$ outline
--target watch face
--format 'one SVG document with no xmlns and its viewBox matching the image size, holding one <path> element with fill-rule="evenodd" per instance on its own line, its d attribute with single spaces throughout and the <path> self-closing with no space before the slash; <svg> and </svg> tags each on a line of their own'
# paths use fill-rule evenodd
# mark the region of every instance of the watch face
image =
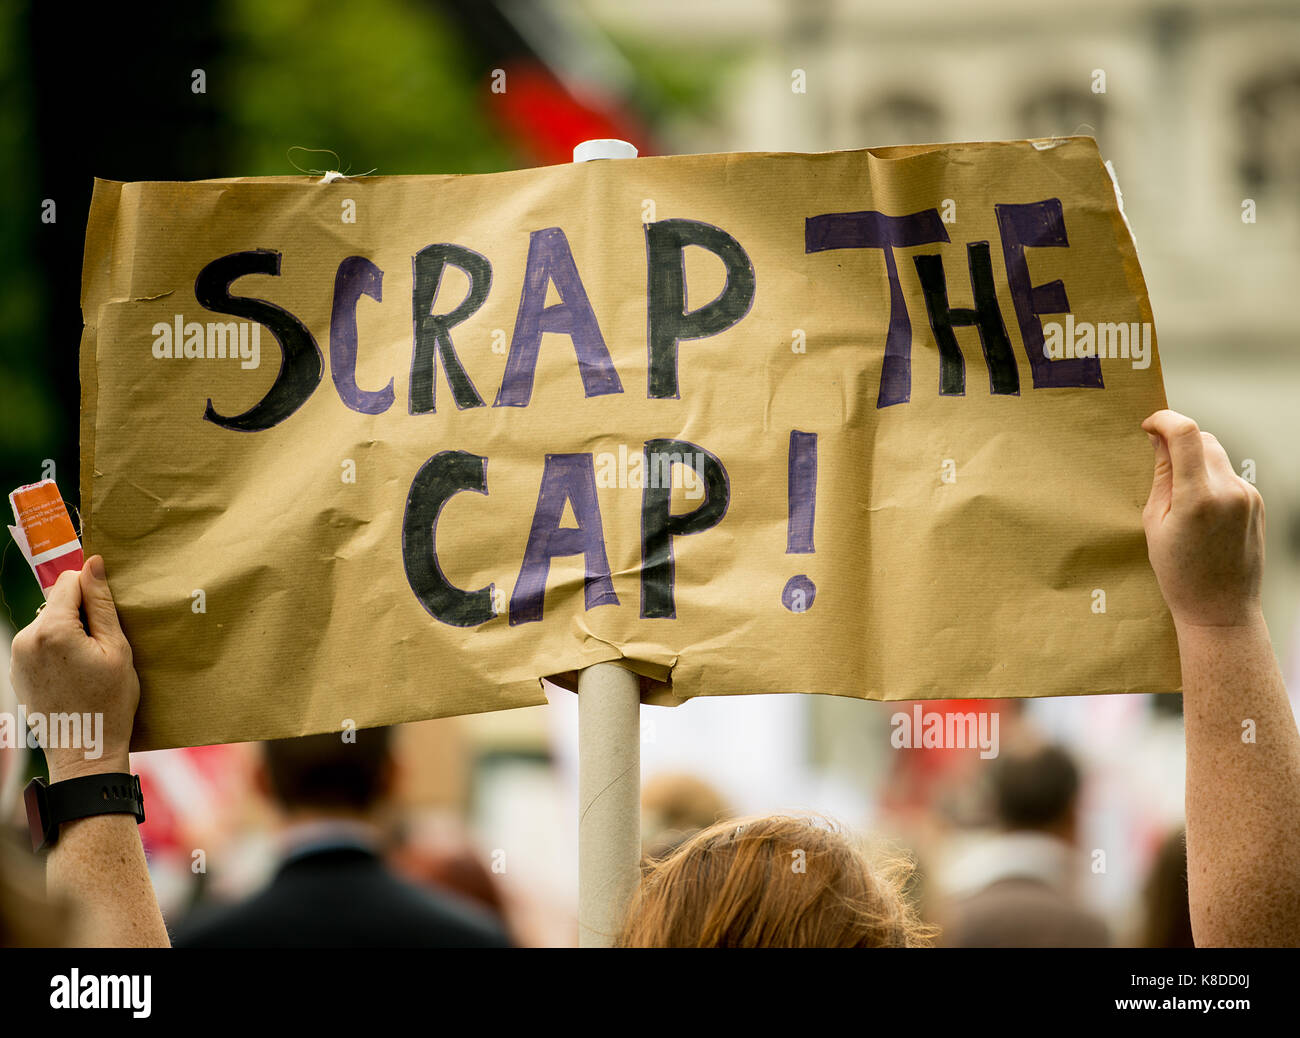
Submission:
<svg viewBox="0 0 1300 1038">
<path fill-rule="evenodd" d="M 32 780 L 25 789 L 24 795 L 26 811 L 32 843 L 33 851 L 39 851 L 46 843 L 46 820 L 44 787 L 39 778 Z"/>
</svg>

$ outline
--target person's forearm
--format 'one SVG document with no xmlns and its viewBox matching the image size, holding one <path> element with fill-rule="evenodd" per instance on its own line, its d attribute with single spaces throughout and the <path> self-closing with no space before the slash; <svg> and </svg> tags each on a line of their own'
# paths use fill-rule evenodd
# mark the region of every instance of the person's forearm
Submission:
<svg viewBox="0 0 1300 1038">
<path fill-rule="evenodd" d="M 42 741 L 51 784 L 86 776 L 130 773 L 129 744 L 139 697 L 139 683 L 107 582 L 102 556 L 87 558 L 80 571 L 61 572 L 36 619 L 13 638 L 9 669 L 15 690 L 31 715 L 60 716 L 62 711 L 93 714 L 101 721 L 98 757 L 92 760 L 83 749 Z M 93 946 L 167 946 L 169 941 L 152 886 L 135 818 L 126 814 L 92 816 L 64 823 L 45 861 L 48 894 L 69 906 L 74 914 L 68 943 Z"/>
<path fill-rule="evenodd" d="M 170 943 L 151 883 L 135 818 L 122 814 L 92 816 L 64 824 L 47 860 L 47 886 L 49 895 L 72 905 L 74 915 L 69 943 L 76 946 L 109 947 L 168 947 Z"/>
<path fill-rule="evenodd" d="M 1193 933 L 1197 946 L 1292 946 L 1300 944 L 1300 737 L 1262 615 L 1245 627 L 1177 626 L 1183 678 L 1187 764 L 1186 799 L 1188 875 Z"/>
</svg>

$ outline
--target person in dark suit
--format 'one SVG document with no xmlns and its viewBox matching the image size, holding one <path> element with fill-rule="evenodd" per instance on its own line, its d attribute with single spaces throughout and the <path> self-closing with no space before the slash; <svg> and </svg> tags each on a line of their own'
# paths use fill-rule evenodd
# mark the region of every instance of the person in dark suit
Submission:
<svg viewBox="0 0 1300 1038">
<path fill-rule="evenodd" d="M 262 784 L 286 816 L 285 853 L 270 886 L 240 904 L 195 913 L 177 936 L 175 946 L 201 948 L 310 947 L 425 948 L 509 947 L 511 943 L 501 923 L 484 909 L 453 894 L 416 886 L 393 873 L 379 857 L 380 833 L 372 821 L 390 789 L 394 771 L 388 728 L 355 731 L 348 736 L 329 734 L 266 743 Z"/>
<path fill-rule="evenodd" d="M 1104 920 L 1081 903 L 1074 885 L 1079 859 L 1076 836 L 1080 774 L 1070 755 L 1061 746 L 1049 745 L 1001 756 L 993 770 L 993 795 L 1001 832 L 962 859 L 960 871 L 967 886 L 950 904 L 944 927 L 943 944 L 950 947 L 1107 947 L 1111 939 Z"/>
</svg>

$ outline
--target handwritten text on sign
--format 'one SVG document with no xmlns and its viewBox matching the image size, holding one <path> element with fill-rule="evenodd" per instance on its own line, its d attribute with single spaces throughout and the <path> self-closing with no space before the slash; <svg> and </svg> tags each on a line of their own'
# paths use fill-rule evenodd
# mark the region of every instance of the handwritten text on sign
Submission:
<svg viewBox="0 0 1300 1038">
<path fill-rule="evenodd" d="M 745 247 L 728 231 L 699 221 L 675 219 L 646 223 L 648 399 L 680 398 L 680 343 L 718 335 L 743 320 L 753 306 L 759 280 Z M 523 283 L 506 366 L 492 407 L 528 407 L 544 332 L 571 338 L 585 397 L 625 392 L 563 228 L 531 230 Z M 586 564 L 585 608 L 618 604 L 603 540 L 594 457 L 588 453 L 547 455 L 534 519 L 508 611 L 510 625 L 542 620 L 547 574 L 554 557 L 581 554 Z M 723 462 L 701 445 L 660 438 L 644 443 L 641 617 L 674 618 L 672 538 L 711 529 L 727 512 L 730 486 Z M 411 416 L 436 412 L 436 372 L 440 362 L 457 409 L 487 406 L 457 353 L 451 332 L 482 308 L 493 286 L 491 259 L 459 244 L 430 244 L 413 256 L 413 341 L 408 409 Z M 285 421 L 305 403 L 323 381 L 323 352 L 307 325 L 272 302 L 231 293 L 232 283 L 248 274 L 280 275 L 281 252 L 259 248 L 223 256 L 205 265 L 195 282 L 195 298 L 204 309 L 253 321 L 252 343 L 260 344 L 259 324 L 269 329 L 281 348 L 280 373 L 263 399 L 239 415 L 221 415 L 210 400 L 202 418 L 230 431 L 258 432 Z M 1049 359 L 1040 315 L 1071 310 L 1062 282 L 1032 285 L 1024 248 L 1067 246 L 1068 237 L 1060 199 L 995 206 L 1003 260 L 1034 387 L 1104 387 L 1099 357 Z M 405 569 L 412 589 L 433 618 L 457 626 L 476 626 L 496 616 L 492 586 L 467 592 L 446 581 L 433 548 L 439 514 L 454 493 L 489 493 L 486 457 L 451 449 L 432 456 L 414 477 L 401 536 Z M 937 206 L 899 217 L 873 211 L 830 213 L 806 217 L 805 250 L 880 249 L 891 289 L 877 408 L 906 403 L 911 395 L 912 322 L 901 287 L 895 249 L 952 241 Z M 912 255 L 940 362 L 940 395 L 964 396 L 967 364 L 953 329 L 976 328 L 992 394 L 1019 395 L 1021 375 L 997 296 L 988 240 L 966 245 L 973 308 L 953 307 L 940 254 Z M 378 390 L 357 385 L 359 342 L 356 310 L 363 295 L 382 303 L 384 272 L 365 256 L 348 256 L 336 269 L 329 332 L 330 373 L 341 403 L 362 414 L 382 414 L 395 404 L 393 380 Z M 250 360 L 248 325 L 184 323 L 156 323 L 153 355 L 158 358 L 225 358 Z M 791 551 L 812 551 L 817 437 L 790 433 Z M 688 247 L 704 248 L 724 264 L 726 283 L 715 299 L 689 309 L 684 254 Z M 704 488 L 704 500 L 689 514 L 671 514 L 672 466 L 687 465 Z M 437 313 L 440 286 L 449 265 L 468 277 L 469 291 L 456 307 Z M 578 519 L 576 529 L 559 526 L 567 505 Z M 546 305 L 552 287 L 561 301 Z"/>
</svg>

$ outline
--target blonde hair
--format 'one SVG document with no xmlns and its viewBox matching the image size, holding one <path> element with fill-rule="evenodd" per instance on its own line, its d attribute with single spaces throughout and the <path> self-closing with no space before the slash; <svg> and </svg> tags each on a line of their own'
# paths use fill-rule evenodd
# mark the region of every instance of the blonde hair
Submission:
<svg viewBox="0 0 1300 1038">
<path fill-rule="evenodd" d="M 875 860 L 864 847 L 831 820 L 817 816 L 770 816 L 720 822 L 694 835 L 665 858 L 649 863 L 617 943 L 624 947 L 912 947 L 931 944 L 939 931 L 921 922 L 906 890 L 915 868 L 911 860 L 896 854 Z"/>
</svg>

